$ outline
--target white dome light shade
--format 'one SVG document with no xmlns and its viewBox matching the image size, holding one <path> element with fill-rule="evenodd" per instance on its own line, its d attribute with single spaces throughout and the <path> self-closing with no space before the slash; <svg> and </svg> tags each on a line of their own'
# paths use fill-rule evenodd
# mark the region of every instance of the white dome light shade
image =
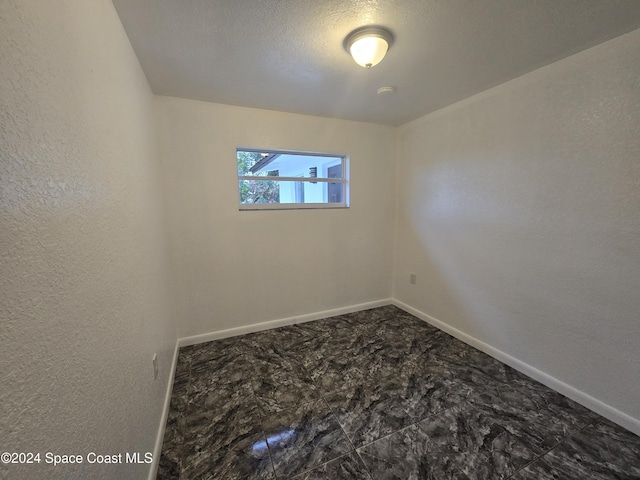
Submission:
<svg viewBox="0 0 640 480">
<path fill-rule="evenodd" d="M 353 31 L 346 39 L 344 43 L 345 48 L 352 56 L 356 63 L 366 68 L 370 68 L 376 65 L 384 58 L 393 39 L 392 35 L 388 30 L 378 27 L 367 27 Z"/>
<path fill-rule="evenodd" d="M 356 62 L 363 67 L 369 68 L 378 64 L 384 57 L 388 49 L 388 44 L 383 38 L 373 37 L 364 37 L 354 42 L 350 49 L 350 52 Z"/>
</svg>

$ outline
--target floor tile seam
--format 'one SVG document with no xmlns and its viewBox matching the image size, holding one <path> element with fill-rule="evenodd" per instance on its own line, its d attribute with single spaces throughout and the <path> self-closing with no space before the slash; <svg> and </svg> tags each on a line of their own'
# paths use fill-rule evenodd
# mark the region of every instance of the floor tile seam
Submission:
<svg viewBox="0 0 640 480">
<path fill-rule="evenodd" d="M 276 479 L 281 480 L 289 480 L 299 476 L 310 472 L 316 469 L 318 469 L 334 461 L 336 461 L 342 458 L 352 454 L 358 454 L 354 449 L 342 454 L 327 461 L 301 471 L 292 475 L 288 475 L 283 477 L 276 475 Z M 367 468 L 367 472 L 371 475 L 365 463 L 365 468 Z"/>
<path fill-rule="evenodd" d="M 262 411 L 262 409 L 255 392 L 252 379 L 249 379 L 248 383 L 251 391 L 251 398 L 242 401 L 242 406 L 254 406 L 260 421 L 260 429 L 265 436 L 264 429 L 262 425 L 263 420 L 266 415 Z M 182 415 L 185 420 L 184 425 L 184 429 L 186 429 L 186 420 L 192 409 L 199 407 L 209 410 L 215 410 L 211 408 L 207 408 L 200 404 L 192 401 L 193 399 L 190 392 L 187 399 L 187 405 L 185 409 L 185 413 Z M 227 387 L 232 384 L 221 384 Z M 183 431 L 183 437 L 187 434 Z M 189 382 L 191 385 L 191 377 Z"/>
<path fill-rule="evenodd" d="M 429 438 L 425 431 L 421 428 L 419 424 L 422 420 L 413 423 L 391 433 L 356 448 L 356 452 L 367 467 L 366 463 L 358 451 L 374 443 L 415 426 L 418 429 Z M 428 442 L 429 447 L 428 452 L 438 457 L 450 457 L 450 454 L 442 450 L 438 444 L 432 441 Z M 452 466 L 461 473 L 464 477 L 468 478 L 460 466 L 452 459 Z M 372 479 L 375 478 L 369 470 Z"/>
<path fill-rule="evenodd" d="M 573 434 L 568 435 L 561 441 L 557 444 L 549 449 L 549 450 L 535 457 L 534 460 L 533 460 L 515 472 L 514 473 L 512 476 L 516 474 L 516 473 L 525 468 L 532 463 L 533 463 L 541 458 L 552 450 L 558 447 L 558 446 L 569 438 L 585 429 L 594 424 L 595 420 L 591 420 L 590 422 L 585 425 L 581 429 L 577 431 L 572 433 Z M 335 460 L 349 454 L 351 452 L 348 452 L 340 456 L 332 460 Z M 425 417 L 424 419 L 419 420 L 413 424 L 417 423 L 421 423 L 420 422 L 429 417 Z M 313 468 L 317 468 L 329 462 L 325 462 L 325 463 L 316 466 Z M 362 461 L 362 459 L 358 452 L 357 453 L 357 449 L 354 448 L 355 451 L 361 459 Z M 392 432 L 392 433 L 388 435 L 391 435 L 401 430 L 397 430 L 396 432 Z M 321 395 L 325 401 L 326 403 L 326 401 L 321 391 Z M 343 430 L 343 434 L 344 433 L 344 429 L 342 428 L 342 424 L 339 422 L 340 425 Z M 347 435 L 347 439 L 352 443 L 348 436 Z M 409 428 L 411 425 L 406 426 L 408 427 L 403 427 L 405 428 Z M 190 377 L 189 380 L 189 384 L 191 380 L 191 378 Z M 272 468 L 273 466 L 273 461 L 272 463 Z M 252 384 L 252 388 L 253 390 L 253 386 Z M 254 394 L 255 396 L 255 392 L 254 390 Z M 534 451 L 534 455 L 536 455 Z M 304 366 L 303 369 L 304 367 L 306 371 L 306 369 Z M 385 438 L 383 437 L 382 437 L 380 438 Z M 374 443 L 372 442 L 371 442 L 369 443 Z M 361 447 L 360 447 L 358 448 L 363 448 Z M 510 479 L 511 477 L 511 476 L 509 477 Z M 366 463 L 365 466 L 366 468 Z M 275 475 L 275 470 L 274 473 Z"/>
<path fill-rule="evenodd" d="M 263 402 L 259 400 L 261 398 L 256 392 L 256 388 L 253 376 L 249 380 L 249 384 L 251 387 L 251 392 L 253 400 L 258 412 L 258 416 L 260 417 L 260 425 L 262 433 L 265 437 L 265 444 L 266 442 L 266 432 L 264 428 L 264 422 L 267 417 L 283 413 L 290 410 L 302 405 L 306 405 L 313 402 L 313 399 L 312 401 L 296 404 L 284 409 L 277 412 L 267 411 L 267 407 L 263 407 Z M 271 459 L 271 451 L 269 451 L 269 456 Z M 274 469 L 274 476 L 275 474 L 275 467 Z M 268 442 L 267 445 L 268 448 Z"/>
<path fill-rule="evenodd" d="M 257 397 L 255 391 L 254 379 L 254 375 L 250 374 L 249 377 L 249 385 L 251 386 L 251 390 L 255 401 L 256 401 L 257 404 Z M 243 353 L 241 355 L 243 356 L 245 360 L 251 364 L 252 364 L 251 359 L 247 358 L 247 354 Z"/>
<path fill-rule="evenodd" d="M 364 467 L 372 480 L 373 478 L 373 474 L 370 469 L 364 461 L 358 451 L 350 437 L 347 434 L 342 424 L 339 420 L 337 415 L 334 412 L 334 415 L 343 433 L 347 439 L 352 448 L 353 449 L 341 456 L 348 455 L 352 453 L 358 456 Z M 336 459 L 342 457 L 337 457 Z"/>
<path fill-rule="evenodd" d="M 271 448 L 272 448 L 266 440 L 266 434 L 265 437 L 265 441 L 268 450 L 271 463 L 274 473 L 274 477 L 278 480 L 287 480 L 295 477 L 309 472 L 317 468 L 319 468 L 333 461 L 348 455 L 352 453 L 356 453 L 355 449 L 349 438 L 345 433 L 340 425 L 343 435 L 344 434 L 352 448 L 352 449 L 338 456 L 309 468 L 307 468 L 292 475 L 288 475 L 282 476 L 277 473 L 275 469 L 275 463 L 271 452 Z M 340 424 L 338 421 L 338 426 Z"/>
<path fill-rule="evenodd" d="M 512 389 L 522 395 L 528 397 L 530 393 L 527 388 L 527 387 L 518 383 L 509 383 L 505 382 L 493 374 L 480 369 L 481 372 L 496 381 Z M 536 382 L 531 387 L 535 389 L 537 393 L 544 395 L 550 392 L 553 393 L 559 393 L 542 384 L 538 385 L 535 385 L 537 382 L 528 376 L 523 374 L 529 381 Z M 551 414 L 555 417 L 554 413 L 548 402 L 545 401 L 544 407 L 538 408 Z M 473 367 L 479 367 L 469 362 L 463 362 Z M 588 424 L 594 423 L 592 419 Z M 589 413 L 593 413 L 590 409 Z"/>
<path fill-rule="evenodd" d="M 353 451 L 353 454 L 356 455 L 364 467 L 369 476 L 370 480 L 375 480 L 374 474 L 362 457 L 358 451 L 357 452 L 357 449 Z"/>
<path fill-rule="evenodd" d="M 542 459 L 544 455 L 545 455 L 552 450 L 555 446 L 543 453 L 538 456 L 536 453 L 536 456 L 532 460 L 524 465 L 520 468 L 513 472 L 506 480 L 509 480 L 520 472 L 524 470 L 534 463 Z"/>
<path fill-rule="evenodd" d="M 315 384 L 315 380 L 313 379 L 312 372 L 309 371 L 309 370 L 304 364 L 300 363 L 300 367 L 304 370 L 313 383 L 317 390 L 318 386 Z"/>
<path fill-rule="evenodd" d="M 585 430 L 591 426 L 596 422 L 592 420 L 592 422 L 576 431 L 564 437 L 558 442 L 553 446 L 544 451 L 543 453 L 537 454 L 533 453 L 537 456 L 534 459 L 523 466 L 511 475 L 507 480 L 511 478 L 519 472 L 527 468 L 532 464 L 539 460 L 542 460 L 547 454 L 556 449 L 566 442 L 571 438 Z"/>
<path fill-rule="evenodd" d="M 592 426 L 594 426 L 597 420 L 598 419 L 593 420 L 582 427 L 571 433 L 567 435 L 559 442 L 553 447 L 549 449 L 550 450 L 545 453 L 548 453 L 552 450 L 558 447 L 570 439 L 578 435 Z"/>
<path fill-rule="evenodd" d="M 306 367 L 302 366 L 307 372 L 314 386 L 321 396 L 324 396 L 325 392 L 327 394 L 333 393 L 337 391 L 341 391 L 343 389 L 334 389 L 330 391 L 326 391 L 326 389 L 322 387 L 319 382 L 323 375 L 318 376 L 317 379 L 314 379 L 313 373 L 309 371 Z"/>
<path fill-rule="evenodd" d="M 445 408 L 441 409 L 426 416 L 415 420 L 413 416 L 409 414 L 406 408 L 401 406 L 400 408 L 404 411 L 408 418 L 411 419 L 411 423 L 400 429 L 390 433 L 371 442 L 369 442 L 356 448 L 362 448 L 367 445 L 381 439 L 410 427 L 414 425 L 418 425 L 417 428 L 420 428 L 424 433 L 424 430 L 418 424 L 426 419 L 442 413 L 443 411 L 448 410 Z M 491 422 L 503 432 L 509 433 L 501 425 Z M 346 434 L 342 422 L 338 421 L 338 422 L 346 436 Z M 326 401 L 325 395 L 328 394 L 321 391 L 322 398 Z M 396 396 L 393 398 L 400 398 L 404 400 L 407 398 L 400 395 Z M 334 390 L 328 393 L 338 393 L 340 390 Z M 334 410 L 334 409 L 330 407 L 332 411 L 337 419 L 337 415 Z M 471 403 L 469 400 L 465 400 L 464 403 Z M 438 450 L 443 453 L 437 445 L 435 445 Z M 347 434 L 347 437 L 352 444 L 351 440 Z M 523 447 L 529 451 L 531 451 L 527 447 Z M 477 406 L 474 403 L 473 406 Z M 373 334 L 376 336 L 378 334 Z"/>
<path fill-rule="evenodd" d="M 462 474 L 464 478 L 470 479 L 469 478 L 469 477 L 455 461 L 456 460 L 451 459 L 451 464 L 453 468 L 454 468 Z"/>
<path fill-rule="evenodd" d="M 482 373 L 489 376 L 500 383 L 505 385 L 519 393 L 525 396 L 529 396 L 530 390 L 525 386 L 519 383 L 507 383 L 493 375 L 489 373 L 482 371 Z M 526 379 L 532 382 L 530 388 L 535 390 L 535 392 L 544 395 L 550 392 L 553 393 L 559 393 L 554 390 L 548 387 L 543 384 L 535 385 L 540 382 L 538 382 L 523 373 Z M 548 409 L 546 402 L 544 409 Z"/>
<path fill-rule="evenodd" d="M 634 449 L 640 448 L 640 441 L 634 439 L 628 440 L 630 439 L 616 439 L 615 441 L 622 444 L 629 446 Z M 640 438 L 640 436 L 621 426 L 616 424 L 613 424 L 617 427 L 622 430 L 626 433 L 630 433 L 636 437 Z M 595 418 L 589 426 L 594 426 L 601 421 L 597 418 Z M 605 434 L 607 437 L 611 438 L 611 435 Z M 614 422 L 608 421 L 612 423 Z"/>
<path fill-rule="evenodd" d="M 252 400 L 257 410 L 257 414 L 260 420 L 260 428 L 265 439 L 266 444 L 266 433 L 264 427 L 264 422 L 265 418 L 269 415 L 273 415 L 275 412 L 267 412 L 265 407 L 263 409 L 262 402 L 258 399 L 260 398 L 257 394 L 253 376 L 250 376 L 249 381 L 250 389 L 251 387 Z M 284 410 L 275 413 L 280 413 L 286 410 Z M 269 451 L 270 459 L 272 454 Z M 275 468 L 274 470 L 274 476 L 275 474 Z"/>
<path fill-rule="evenodd" d="M 412 422 L 409 426 L 416 425 L 422 430 L 420 426 L 418 424 L 427 419 L 433 417 L 440 414 L 447 409 L 445 408 L 441 408 L 439 409 L 435 412 L 430 412 L 429 415 L 420 417 L 419 419 L 414 421 L 414 416 L 411 415 L 409 411 L 405 407 L 401 407 L 403 411 L 407 414 L 408 418 L 410 418 Z"/>
<path fill-rule="evenodd" d="M 343 455 L 344 456 L 348 455 L 349 453 L 353 453 L 357 455 L 364 466 L 370 477 L 372 479 L 374 478 L 372 473 L 367 465 L 359 454 L 355 445 L 346 431 L 338 415 L 335 410 L 331 405 L 324 397 L 325 396 L 321 394 L 325 402 L 331 411 L 339 426 L 343 434 L 353 449 Z"/>
<path fill-rule="evenodd" d="M 387 434 L 369 442 L 363 444 L 355 448 L 356 451 L 360 450 L 372 444 L 384 439 L 415 426 L 418 428 L 420 428 L 417 424 L 420 422 L 415 422 L 400 429 Z"/>
<path fill-rule="evenodd" d="M 467 398 L 466 396 L 464 401 L 472 405 L 478 409 L 481 410 L 491 417 L 502 418 L 502 415 L 494 411 L 494 407 L 498 406 L 508 405 L 508 403 L 500 400 L 500 403 L 490 403 L 486 402 L 481 398 L 479 392 L 472 391 L 470 395 Z M 518 411 L 521 411 L 519 407 L 518 406 Z"/>
<path fill-rule="evenodd" d="M 400 394 L 389 393 L 387 390 L 383 390 L 376 395 L 378 398 L 363 410 L 363 412 L 371 412 L 376 411 L 371 408 L 372 405 L 378 405 L 383 402 L 392 402 L 392 405 L 397 407 L 405 414 L 408 419 L 413 419 L 413 416 L 409 412 L 404 406 L 404 405 L 408 399 Z M 367 395 L 367 399 L 371 399 L 371 395 Z M 338 394 L 341 392 L 332 392 L 332 394 Z"/>
<path fill-rule="evenodd" d="M 517 473 L 540 458 L 536 456 L 538 455 L 533 451 L 516 436 L 517 435 L 512 434 L 505 428 L 491 419 L 488 423 L 492 426 L 498 428 L 501 432 L 499 435 L 505 434 L 519 444 L 519 446 L 531 454 L 532 454 L 533 459 L 525 465 L 515 470 L 512 474 L 505 478 L 505 480 L 509 480 Z M 468 476 L 459 465 L 457 461 L 452 459 L 453 465 L 460 470 L 467 478 Z M 447 455 L 451 455 L 451 454 L 443 450 L 434 442 L 432 442 L 440 453 Z M 485 449 L 478 449 L 477 453 L 486 452 L 490 452 L 493 450 Z M 472 453 L 465 450 L 458 452 L 458 455 L 468 453 Z M 425 433 L 424 428 L 423 430 L 419 424 L 418 427 Z"/>
<path fill-rule="evenodd" d="M 422 419 L 416 422 L 415 423 L 418 429 L 422 431 L 428 437 L 430 436 L 429 435 L 427 431 L 419 424 L 430 418 L 432 418 L 442 414 L 449 410 L 452 410 L 455 406 L 450 406 L 452 407 L 444 408 L 440 409 L 437 413 L 434 413 L 422 418 Z M 440 447 L 436 444 L 434 443 L 435 446 L 437 450 L 440 450 Z M 465 403 L 467 402 L 462 402 Z M 446 452 L 441 452 L 444 453 Z"/>
<path fill-rule="evenodd" d="M 534 458 L 538 455 L 533 451 L 522 441 L 515 435 L 510 432 L 504 427 L 498 423 L 491 416 L 487 416 L 487 423 L 501 431 L 500 435 L 505 434 L 517 442 L 522 448 L 531 453 Z M 423 419 L 416 423 L 417 426 L 424 434 L 429 435 L 420 424 L 425 420 L 429 418 L 434 417 L 454 408 L 460 404 L 442 409 L 437 413 L 423 418 Z M 462 402 L 475 408 L 479 407 L 469 400 L 465 400 Z M 447 452 L 442 451 L 438 445 L 433 442 L 436 448 L 443 453 L 446 454 Z"/>
<path fill-rule="evenodd" d="M 582 427 L 578 427 L 574 429 L 568 433 L 561 436 L 561 439 L 552 446 L 545 450 L 542 455 L 544 455 L 557 447 L 569 439 L 582 432 L 593 425 L 594 425 L 597 419 L 591 419 L 590 421 L 585 423 Z M 554 413 L 549 407 L 544 407 L 539 410 L 543 410 L 552 415 L 552 418 L 557 419 L 561 422 L 561 418 L 558 418 Z"/>
<path fill-rule="evenodd" d="M 342 383 L 340 387 L 335 387 L 330 390 L 328 390 L 320 384 L 320 380 L 325 374 L 318 376 L 315 380 L 312 372 L 304 367 L 307 372 L 313 384 L 316 389 L 320 394 L 323 398 L 325 394 L 331 394 L 339 392 L 352 387 L 343 385 Z M 356 368 L 362 373 L 364 373 L 357 366 Z M 355 385 L 356 387 L 361 385 L 361 382 Z"/>
<path fill-rule="evenodd" d="M 267 448 L 267 452 L 269 456 L 269 459 L 274 478 L 275 479 L 277 480 L 279 478 L 275 470 L 275 464 L 271 450 L 267 441 L 267 438 L 266 433 L 263 426 L 261 424 L 261 430 L 264 441 Z"/>
<path fill-rule="evenodd" d="M 336 411 L 331 405 L 331 404 L 324 399 L 325 403 L 328 405 L 342 432 L 345 436 L 349 442 L 354 452 L 356 449 L 355 445 L 346 431 L 342 421 L 341 422 L 340 417 Z"/>
<path fill-rule="evenodd" d="M 460 374 L 455 371 L 455 369 L 448 369 L 448 374 L 450 374 L 452 378 L 468 386 L 472 389 L 472 394 L 478 395 L 477 394 L 478 386 L 476 383 L 466 380 L 465 379 L 460 377 Z M 482 389 L 491 388 L 493 387 L 487 387 L 484 385 L 482 385 Z"/>
<path fill-rule="evenodd" d="M 581 427 L 577 425 L 571 432 L 567 434 L 562 436 L 562 439 L 555 445 L 558 445 L 574 435 L 581 432 L 595 423 L 596 419 L 591 419 L 582 426 Z M 547 405 L 546 405 L 540 409 L 551 415 L 553 419 L 561 422 L 563 418 L 559 416 Z M 571 425 L 568 426 L 571 427 Z"/>
<path fill-rule="evenodd" d="M 186 394 L 187 400 L 184 414 L 180 414 L 185 418 L 193 407 L 192 401 L 193 397 L 192 373 L 193 359 L 189 358 L 188 372 L 189 370 Z M 254 403 L 258 408 L 258 414 L 261 420 L 266 416 L 266 412 L 263 412 L 257 399 L 258 398 L 255 392 L 254 378 L 252 377 L 248 380 L 251 388 Z M 184 466 L 182 465 L 185 453 L 183 449 L 180 455 L 180 476 L 182 476 L 184 472 Z M 252 364 L 247 352 L 239 351 L 240 355 L 250 364 Z M 352 452 L 356 450 L 351 441 L 344 431 L 339 421 L 338 423 L 343 433 L 353 448 Z M 331 410 L 337 422 L 337 417 L 323 396 L 320 390 L 322 400 Z M 271 456 L 271 452 L 268 448 L 272 468 L 276 476 L 275 467 Z M 266 441 L 266 434 L 263 425 L 261 425 L 261 432 Z M 184 430 L 187 425 L 183 425 L 179 430 Z M 183 436 L 187 433 L 183 431 L 179 433 Z M 206 363 L 208 360 L 204 360 L 198 363 Z M 302 365 L 300 365 L 306 372 L 308 370 Z M 314 402 L 312 401 L 300 405 Z M 315 382 L 311 379 L 316 387 Z M 282 411 L 289 410 L 287 409 Z"/>
</svg>

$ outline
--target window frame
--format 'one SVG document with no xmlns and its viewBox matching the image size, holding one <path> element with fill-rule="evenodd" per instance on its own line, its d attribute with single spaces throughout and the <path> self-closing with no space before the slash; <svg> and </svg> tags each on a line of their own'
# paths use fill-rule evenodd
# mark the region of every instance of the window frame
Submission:
<svg viewBox="0 0 640 480">
<path fill-rule="evenodd" d="M 261 210 L 286 210 L 309 209 L 342 209 L 350 207 L 349 155 L 343 154 L 338 154 L 322 152 L 314 152 L 295 150 L 287 150 L 263 148 L 243 147 L 235 147 L 236 158 L 239 151 L 248 152 L 291 155 L 310 156 L 325 158 L 341 158 L 342 173 L 341 178 L 297 177 L 263 176 L 257 176 L 237 175 L 238 195 L 238 206 L 240 211 Z M 342 185 L 342 202 L 304 203 L 242 203 L 240 196 L 240 189 L 239 185 L 241 180 L 258 181 L 266 181 L 312 183 L 338 183 Z"/>
</svg>

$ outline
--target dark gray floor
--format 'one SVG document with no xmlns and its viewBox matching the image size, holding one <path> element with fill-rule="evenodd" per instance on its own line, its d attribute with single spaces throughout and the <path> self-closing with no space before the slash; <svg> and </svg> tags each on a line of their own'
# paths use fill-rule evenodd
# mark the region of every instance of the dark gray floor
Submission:
<svg viewBox="0 0 640 480">
<path fill-rule="evenodd" d="M 180 349 L 158 479 L 438 479 L 492 479 L 543 480 L 640 479 L 640 438 L 486 355 L 394 307 L 389 306 Z"/>
</svg>

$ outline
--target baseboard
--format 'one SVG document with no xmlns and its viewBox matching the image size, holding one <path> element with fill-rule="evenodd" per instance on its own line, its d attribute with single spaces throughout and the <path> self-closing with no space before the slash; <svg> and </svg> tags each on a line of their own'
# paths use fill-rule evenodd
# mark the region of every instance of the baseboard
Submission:
<svg viewBox="0 0 640 480">
<path fill-rule="evenodd" d="M 640 436 L 640 420 L 636 419 L 556 378 L 473 337 L 435 318 L 396 299 L 392 299 L 390 303 L 408 312 L 426 322 L 506 364 L 593 411 L 634 433 Z"/>
<path fill-rule="evenodd" d="M 177 339 L 171 369 L 166 390 L 164 405 L 155 445 L 153 459 L 150 469 L 148 480 L 155 480 L 157 474 L 171 398 L 172 389 L 178 356 L 179 348 L 185 346 L 193 345 L 219 339 L 251 333 L 320 319 L 388 305 L 392 303 L 391 298 L 353 305 L 346 307 L 334 309 L 303 315 L 285 318 L 199 335 L 181 338 Z"/>
<path fill-rule="evenodd" d="M 297 316 L 263 322 L 199 335 L 182 338 L 178 339 L 178 346 L 182 347 L 245 334 L 306 322 L 354 312 L 388 305 L 392 303 L 392 299 L 388 298 L 381 300 L 363 303 L 335 309 L 328 310 Z"/>
<path fill-rule="evenodd" d="M 640 436 L 640 421 L 530 365 L 495 348 L 488 344 L 396 299 L 389 298 L 376 301 L 358 304 L 346 307 L 275 320 L 188 337 L 179 338 L 176 344 L 170 377 L 168 381 L 167 390 L 161 421 L 158 431 L 153 460 L 149 475 L 149 480 L 155 480 L 162 448 L 165 427 L 169 409 L 171 394 L 179 347 L 191 345 L 286 326 L 388 305 L 392 304 L 414 315 L 424 321 L 443 331 L 476 348 L 560 393 L 634 433 Z"/>
<path fill-rule="evenodd" d="M 148 480 L 156 480 L 162 448 L 165 430 L 169 411 L 173 385 L 177 362 L 179 348 L 178 341 L 176 341 L 168 382 L 165 395 L 164 404 L 156 439 L 153 455 L 153 462 L 151 463 Z"/>
</svg>

